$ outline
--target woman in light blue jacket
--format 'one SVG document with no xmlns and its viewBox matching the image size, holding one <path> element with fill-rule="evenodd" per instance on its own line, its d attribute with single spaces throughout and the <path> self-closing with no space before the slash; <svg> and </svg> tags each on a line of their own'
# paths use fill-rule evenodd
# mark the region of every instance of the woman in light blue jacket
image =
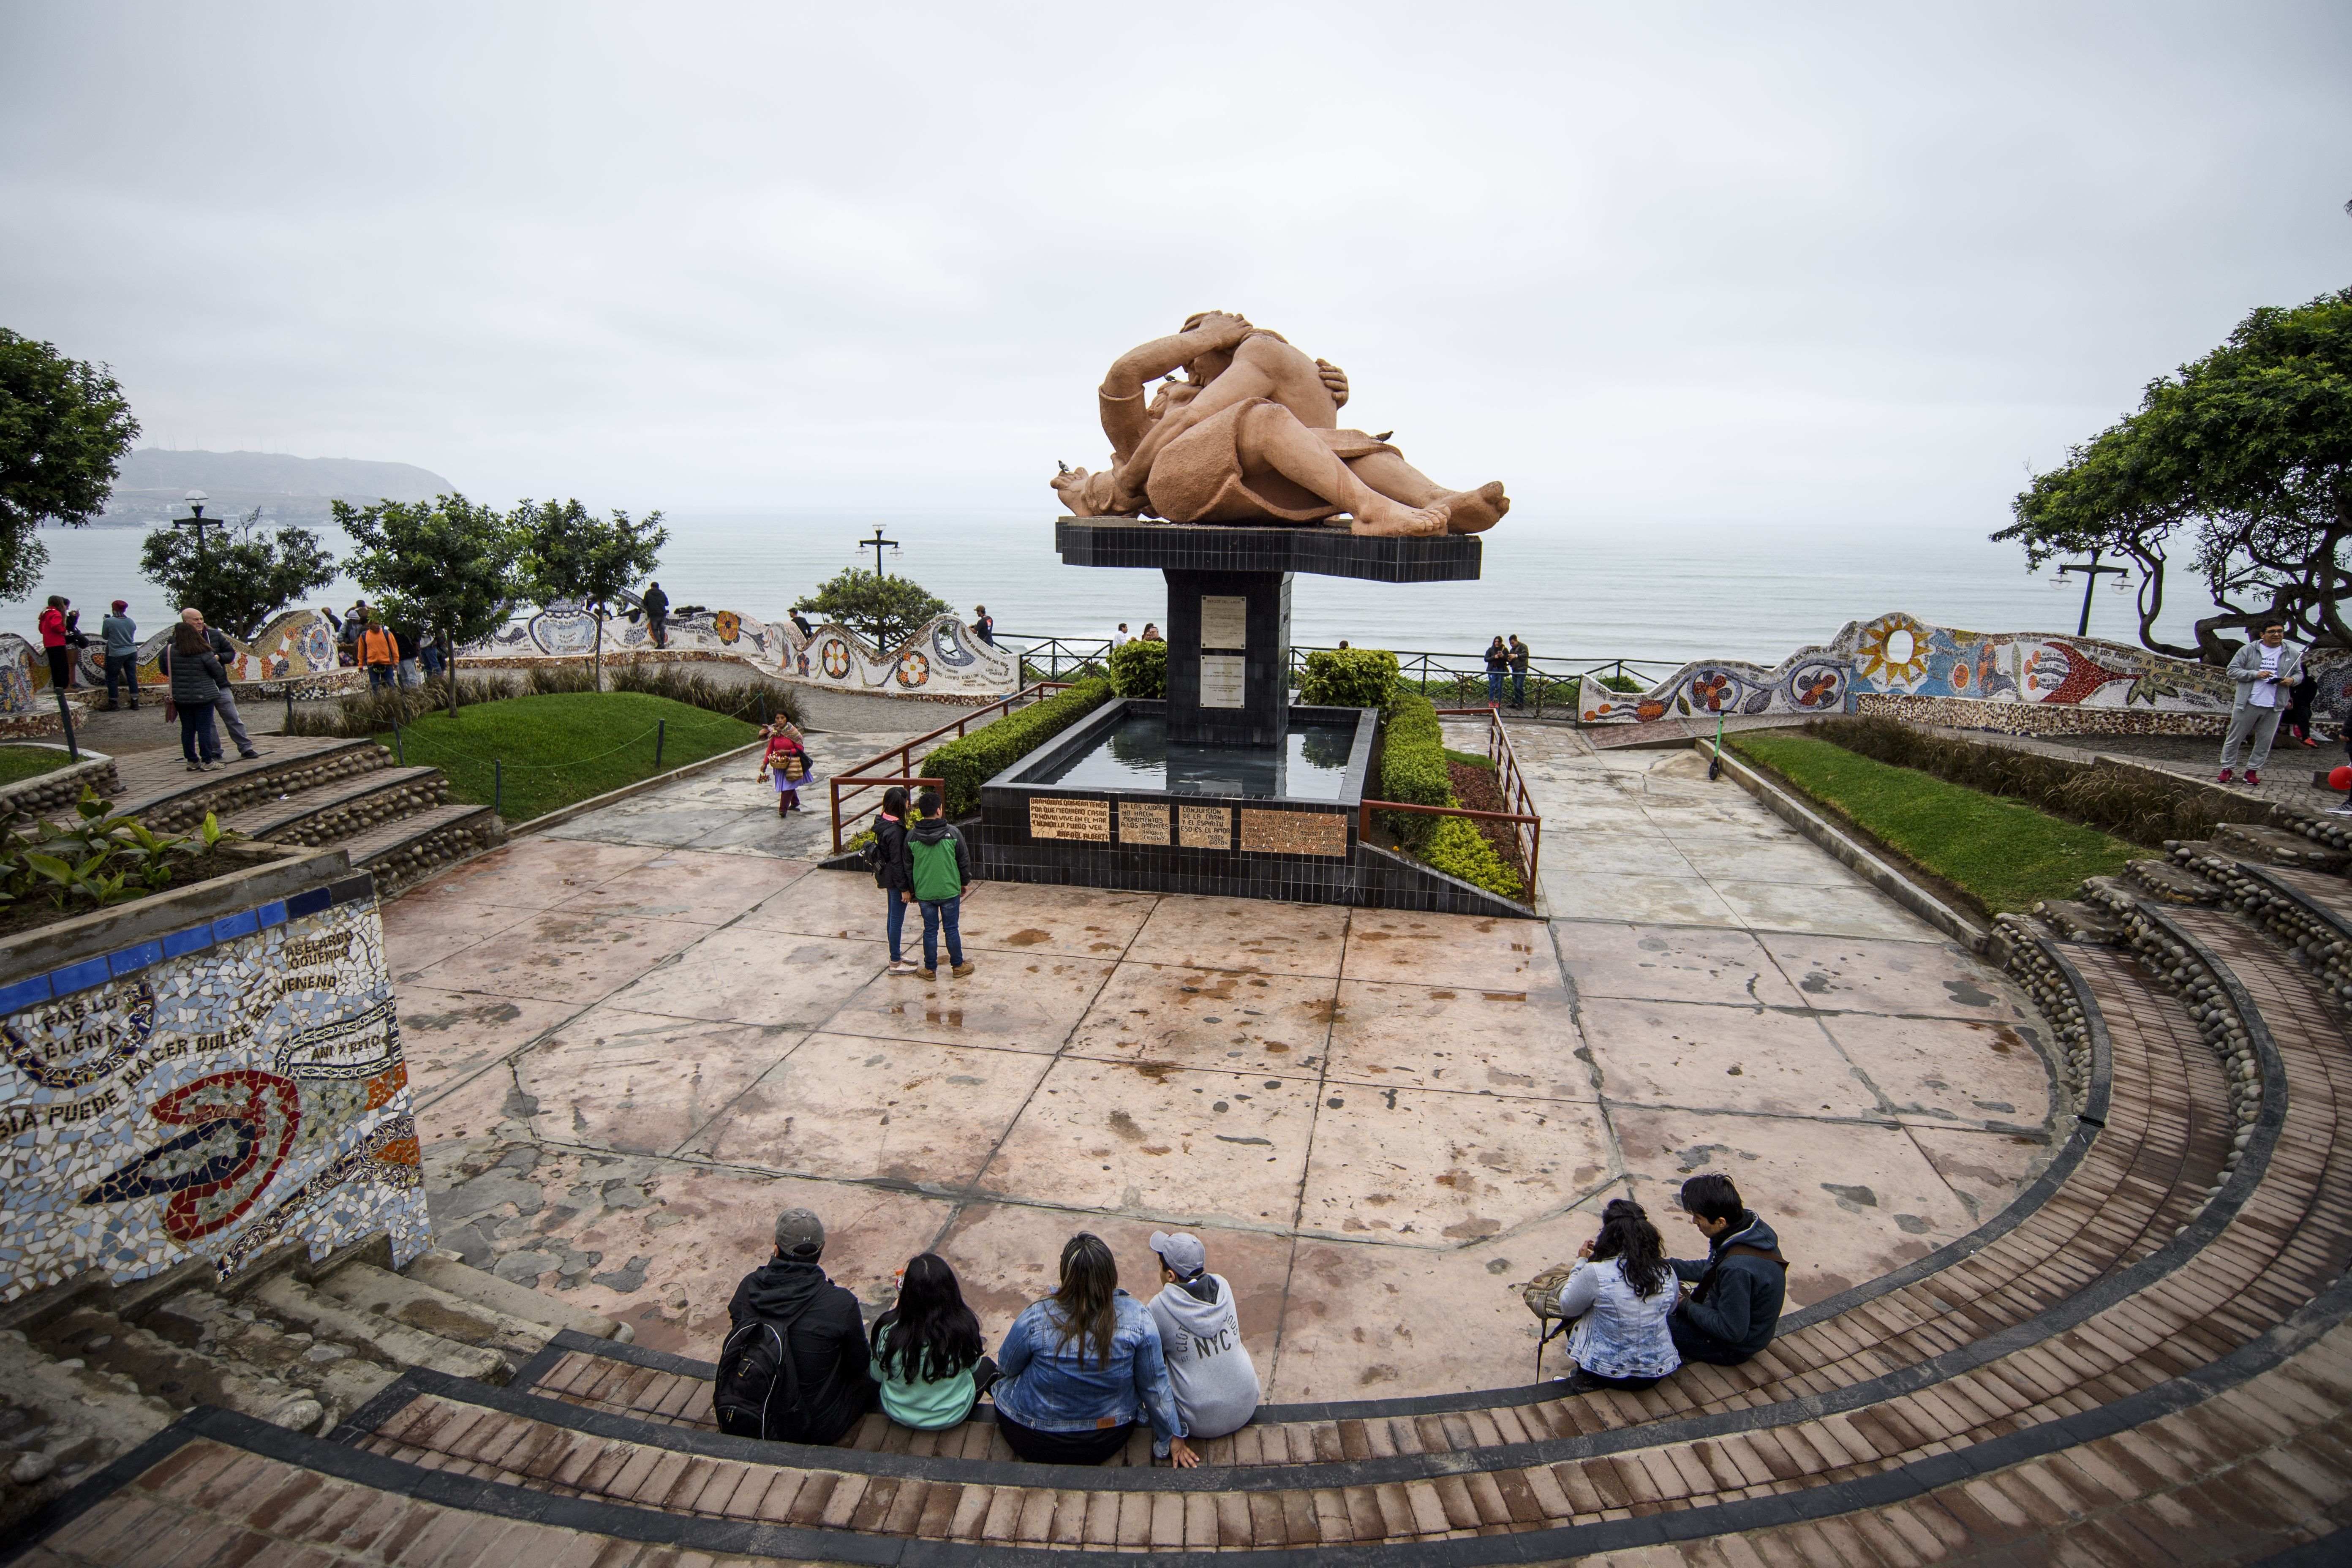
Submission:
<svg viewBox="0 0 2352 1568">
<path fill-rule="evenodd" d="M 1147 1309 L 1118 1287 L 1117 1264 L 1107 1244 L 1089 1233 L 1079 1233 L 1063 1248 L 1058 1290 L 1024 1310 L 1008 1332 L 998 1357 L 1000 1375 L 992 1392 L 1001 1430 L 1016 1455 L 1030 1462 L 1097 1466 L 1122 1448 L 1138 1419 L 1148 1419 L 1155 1436 L 1154 1452 L 1186 1468 L 1197 1465 L 1169 1379 L 1157 1328 Z"/>
<path fill-rule="evenodd" d="M 1567 1380 L 1571 1394 L 1604 1388 L 1637 1391 L 1648 1388 L 1682 1364 L 1666 1320 L 1681 1296 L 1675 1274 L 1665 1258 L 1661 1237 L 1638 1202 L 1620 1198 L 1604 1206 L 1601 1234 L 1580 1248 L 1580 1261 L 1561 1287 L 1558 1311 L 1576 1322 L 1567 1347 L 1575 1370 Z"/>
</svg>

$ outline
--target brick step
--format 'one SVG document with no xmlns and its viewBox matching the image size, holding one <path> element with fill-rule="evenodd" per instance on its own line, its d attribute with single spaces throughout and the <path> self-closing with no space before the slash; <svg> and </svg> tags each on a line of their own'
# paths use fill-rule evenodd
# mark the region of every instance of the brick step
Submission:
<svg viewBox="0 0 2352 1568">
<path fill-rule="evenodd" d="M 2034 914 L 2062 940 L 2095 945 L 2111 945 L 2120 937 L 2120 928 L 2106 910 L 2076 900 L 2042 900 L 2035 904 Z"/>
<path fill-rule="evenodd" d="M 392 766 L 372 770 L 260 802 L 222 816 L 219 825 L 267 841 L 313 846 L 337 842 L 386 822 L 442 804 L 447 790 L 438 768 Z"/>
<path fill-rule="evenodd" d="M 2280 827 L 2239 824 L 2221 824 L 2213 830 L 2212 842 L 2217 849 L 2254 863 L 2298 867 L 2313 870 L 2342 872 L 2352 860 L 2352 852 Z"/>
<path fill-rule="evenodd" d="M 459 802 L 441 805 L 371 827 L 340 842 L 349 853 L 353 868 L 373 871 L 379 894 L 386 894 L 462 859 L 506 842 L 506 826 L 489 806 Z"/>
<path fill-rule="evenodd" d="M 255 736 L 263 756 L 253 763 L 238 760 L 232 751 L 217 769 L 201 773 L 190 773 L 177 750 L 134 752 L 114 758 L 119 787 L 111 798 L 116 811 L 135 813 L 155 832 L 184 832 L 200 824 L 207 811 L 222 817 L 288 795 L 294 795 L 393 764 L 393 754 L 369 739 Z"/>
<path fill-rule="evenodd" d="M 2189 906 L 2215 903 L 2221 897 L 2221 889 L 2205 878 L 2168 860 L 2151 858 L 2133 861 L 2126 868 L 2121 879 L 2135 896 L 2151 898 L 2168 904 Z"/>
</svg>

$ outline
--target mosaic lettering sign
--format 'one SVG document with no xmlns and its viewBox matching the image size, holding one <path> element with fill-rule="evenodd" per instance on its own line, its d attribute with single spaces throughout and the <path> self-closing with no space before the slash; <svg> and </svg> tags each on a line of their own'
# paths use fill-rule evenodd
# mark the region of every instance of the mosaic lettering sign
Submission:
<svg viewBox="0 0 2352 1568">
<path fill-rule="evenodd" d="M 1125 800 L 1119 803 L 1118 815 L 1119 842 L 1166 846 L 1171 843 L 1170 808 L 1166 803 L 1150 803 Z"/>
<path fill-rule="evenodd" d="M 1029 826 L 1032 838 L 1109 842 L 1109 802 L 1099 799 L 1045 798 L 1033 796 L 1029 803 Z"/>
<path fill-rule="evenodd" d="M 1232 847 L 1233 807 L 1187 805 L 1178 805 L 1180 843 L 1184 847 L 1226 850 Z"/>
<path fill-rule="evenodd" d="M 351 900 L 265 928 L 249 913 L 176 934 L 204 944 L 164 960 L 158 946 L 113 956 L 119 979 L 0 1016 L 0 1128 L 7 1134 L 5 1200 L 0 1200 L 0 1299 L 12 1299 L 97 1268 L 123 1282 L 204 1256 L 225 1275 L 272 1247 L 299 1243 L 314 1257 L 385 1231 L 402 1265 L 431 1245 L 416 1136 L 375 901 L 364 889 Z M 217 931 L 242 924 L 247 933 L 220 940 Z"/>
<path fill-rule="evenodd" d="M 1346 816 L 1329 812 L 1290 812 L 1244 808 L 1241 812 L 1241 847 L 1244 851 L 1345 857 L 1348 852 Z"/>
<path fill-rule="evenodd" d="M 1203 708 L 1240 709 L 1245 706 L 1245 658 L 1237 655 L 1203 655 L 1200 661 L 1200 706 Z"/>
<path fill-rule="evenodd" d="M 1201 627 L 1200 645 L 1202 648 L 1244 649 L 1247 647 L 1247 599 L 1243 596 L 1204 595 L 1201 602 Z"/>
</svg>

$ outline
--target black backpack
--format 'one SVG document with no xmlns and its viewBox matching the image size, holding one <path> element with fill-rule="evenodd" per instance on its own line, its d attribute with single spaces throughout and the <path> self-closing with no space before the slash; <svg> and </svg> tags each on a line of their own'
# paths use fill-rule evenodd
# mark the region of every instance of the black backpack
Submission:
<svg viewBox="0 0 2352 1568">
<path fill-rule="evenodd" d="M 724 1342 L 715 1376 L 713 1407 L 720 1432 L 730 1436 L 768 1439 L 804 1430 L 808 1416 L 789 1342 L 790 1330 L 814 1301 L 815 1297 L 785 1320 L 754 1315 L 731 1331 Z"/>
</svg>

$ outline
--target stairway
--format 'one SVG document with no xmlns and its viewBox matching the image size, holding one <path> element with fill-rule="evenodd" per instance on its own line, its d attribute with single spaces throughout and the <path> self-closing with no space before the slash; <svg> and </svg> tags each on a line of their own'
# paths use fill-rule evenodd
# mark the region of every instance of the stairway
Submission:
<svg viewBox="0 0 2352 1568">
<path fill-rule="evenodd" d="M 207 1531 L 248 1560 L 627 1563 L 704 1559 L 1043 1566 L 1049 1552 L 1255 1553 L 1286 1568 L 1337 1546 L 1361 1563 L 1475 1564 L 1601 1558 L 1629 1563 L 2256 1563 L 2334 1532 L 2352 1513 L 2352 1037 L 2342 1002 L 2352 922 L 2342 858 L 2221 834 L 2155 863 L 2180 878 L 2132 871 L 2092 883 L 2054 919 L 2002 917 L 2001 945 L 2050 1025 L 2075 1126 L 2034 1183 L 1979 1230 L 1900 1270 L 1786 1316 L 1774 1344 L 1741 1368 L 1689 1366 L 1652 1391 L 1565 1397 L 1556 1384 L 1410 1399 L 1265 1408 L 1241 1434 L 1203 1443 L 1202 1469 L 1155 1468 L 1144 1438 L 1098 1469 L 1016 1463 L 985 1414 L 950 1433 L 917 1434 L 872 1415 L 834 1449 L 746 1442 L 711 1428 L 708 1365 L 591 1335 L 560 1331 L 506 1381 L 412 1363 L 322 1437 L 224 1408 L 187 1415 L 45 1526 L 41 1562 L 111 1563 L 145 1531 Z"/>
<path fill-rule="evenodd" d="M 261 841 L 312 847 L 341 846 L 349 851 L 352 867 L 373 872 L 382 895 L 505 840 L 505 826 L 488 806 L 446 802 L 446 783 L 437 768 L 398 766 L 391 751 L 370 740 L 260 735 L 261 761 L 229 760 L 215 772 L 191 773 L 177 752 L 137 752 L 116 758 L 116 810 L 135 813 L 155 832 L 192 833 L 211 812 L 222 826 Z"/>
</svg>

